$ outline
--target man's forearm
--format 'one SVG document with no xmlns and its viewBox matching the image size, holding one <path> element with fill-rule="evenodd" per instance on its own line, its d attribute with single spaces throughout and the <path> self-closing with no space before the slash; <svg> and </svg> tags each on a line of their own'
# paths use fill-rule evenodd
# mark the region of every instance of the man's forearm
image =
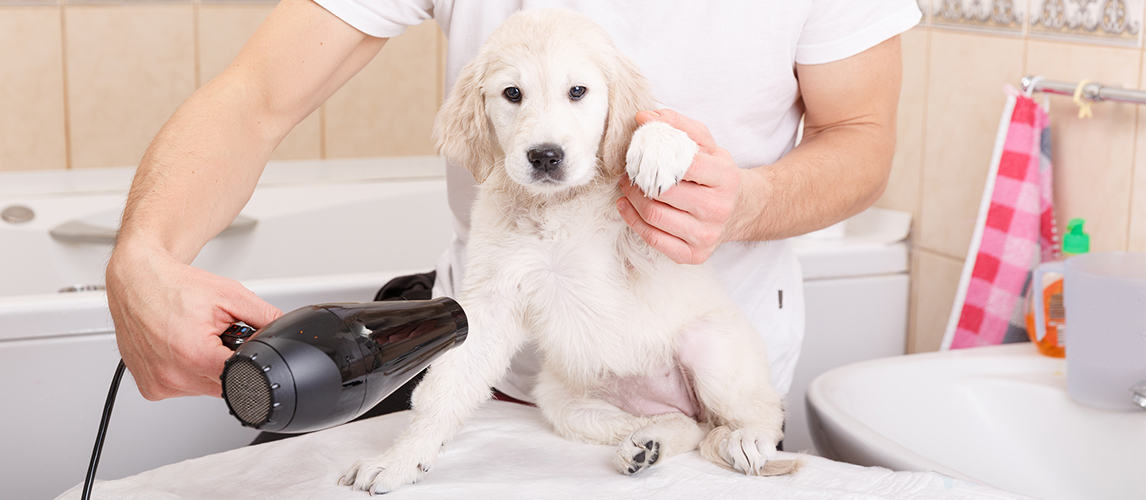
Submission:
<svg viewBox="0 0 1146 500">
<path fill-rule="evenodd" d="M 140 164 L 127 203 L 119 241 L 159 249 L 188 264 L 208 240 L 228 225 L 247 202 L 272 151 L 287 133 L 373 58 L 387 40 L 367 37 L 309 0 L 283 0 L 224 72 L 195 92 L 177 111 L 156 136 Z"/>
<path fill-rule="evenodd" d="M 894 152 L 895 130 L 893 121 L 890 125 L 869 123 L 837 127 L 806 138 L 802 144 L 773 165 L 744 170 L 742 179 L 737 213 L 733 217 L 736 225 L 729 239 L 740 241 L 756 241 L 782 239 L 821 229 L 866 209 L 884 192 Z"/>
<path fill-rule="evenodd" d="M 156 136 L 141 162 L 132 185 L 120 234 L 121 241 L 156 247 L 189 264 L 203 245 L 234 219 L 251 195 L 263 166 L 282 136 L 260 121 L 265 121 L 235 89 L 209 84 L 198 91 L 183 104 Z"/>
<path fill-rule="evenodd" d="M 803 142 L 775 164 L 744 171 L 728 240 L 754 241 L 787 238 L 823 228 L 857 213 L 871 205 L 885 189 L 895 148 L 897 107 L 902 73 L 899 38 L 893 37 L 861 53 L 839 61 L 816 65 L 797 65 L 801 94 L 805 104 L 805 125 Z"/>
</svg>

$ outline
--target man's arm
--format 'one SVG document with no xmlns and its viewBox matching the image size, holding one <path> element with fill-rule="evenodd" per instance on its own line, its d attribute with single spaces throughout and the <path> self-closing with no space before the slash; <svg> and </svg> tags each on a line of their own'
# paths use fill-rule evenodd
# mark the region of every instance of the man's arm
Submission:
<svg viewBox="0 0 1146 500">
<path fill-rule="evenodd" d="M 704 125 L 669 110 L 637 114 L 639 123 L 657 119 L 685 131 L 701 148 L 683 181 L 656 200 L 648 199 L 624 178 L 620 184 L 626 195 L 617 202 L 622 217 L 650 244 L 679 263 L 703 263 L 721 242 L 732 241 L 757 241 L 781 239 L 823 228 L 866 209 L 881 195 L 886 185 L 895 148 L 895 124 L 902 69 L 898 36 L 856 55 L 839 61 L 816 65 L 797 65 L 797 75 L 806 110 L 803 142 L 774 164 L 741 170 L 736 167 L 729 153 L 715 144 Z"/>
<path fill-rule="evenodd" d="M 188 266 L 203 246 L 236 217 L 251 195 L 267 159 L 284 136 L 364 66 L 386 41 L 366 36 L 309 0 L 282 0 L 227 69 L 188 98 L 161 129 L 143 157 L 130 190 L 118 239 L 106 271 L 109 305 L 115 323 L 119 350 L 145 398 L 153 400 L 185 395 L 220 394 L 219 374 L 229 353 L 216 337 L 230 323 L 241 320 L 259 328 L 282 313 L 237 283 Z"/>
</svg>

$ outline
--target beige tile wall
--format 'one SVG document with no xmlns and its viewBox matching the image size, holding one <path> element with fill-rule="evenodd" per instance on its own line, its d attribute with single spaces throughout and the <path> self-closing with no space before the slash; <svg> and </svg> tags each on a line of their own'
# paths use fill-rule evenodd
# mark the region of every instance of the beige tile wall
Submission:
<svg viewBox="0 0 1146 500">
<path fill-rule="evenodd" d="M 1129 224 L 1129 251 L 1146 252 L 1146 108 L 1139 107 L 1137 118 L 1137 138 L 1135 144 L 1136 155 L 1134 165 L 1132 199 Z M 1142 69 L 1138 89 L 1146 89 L 1146 51 L 1143 51 L 1141 65 Z"/>
<path fill-rule="evenodd" d="M 921 198 L 918 245 L 951 256 L 961 256 L 966 253 L 974 226 L 994 142 L 993 138 L 1005 99 L 1002 88 L 1005 82 L 1017 82 L 1022 78 L 1023 40 L 974 34 L 962 34 L 936 30 L 931 35 L 929 58 L 927 113 L 922 181 L 919 190 Z"/>
<path fill-rule="evenodd" d="M 154 135 L 175 110 L 195 89 L 221 72 L 274 6 L 273 2 L 165 0 L 148 1 L 82 0 L 0 0 L 0 87 L 0 170 L 19 170 L 126 166 L 136 164 Z M 283 141 L 272 157 L 276 159 L 433 154 L 430 131 L 442 92 L 444 37 L 434 22 L 427 22 L 388 42 L 382 54 L 317 111 L 302 121 Z"/>
<path fill-rule="evenodd" d="M 68 117 L 70 167 L 79 168 L 131 165 L 139 160 L 151 139 L 184 99 L 195 90 L 194 8 L 190 5 L 122 5 L 110 6 L 79 5 L 65 7 L 63 17 Z"/>
<path fill-rule="evenodd" d="M 55 6 L 43 7 L 28 6 L 0 8 L 0 77 L 0 170 L 20 170 L 65 168 L 67 164 L 66 127 L 61 26 L 61 9 Z"/>
<path fill-rule="evenodd" d="M 927 88 L 927 66 L 930 35 L 926 30 L 912 30 L 903 34 L 901 42 L 903 63 L 903 75 L 901 91 L 901 101 L 897 115 L 898 138 L 892 169 L 887 188 L 881 200 L 882 206 L 893 209 L 917 212 L 920 201 L 919 185 L 922 172 L 925 131 Z M 918 220 L 914 220 L 915 228 L 918 232 Z"/>
<path fill-rule="evenodd" d="M 903 35 L 904 80 L 899 113 L 899 144 L 888 189 L 878 204 L 914 213 L 909 352 L 938 348 L 972 232 L 1004 98 L 1001 88 L 1031 73 L 1069 82 L 1087 78 L 1111 85 L 1146 88 L 1142 0 L 1131 0 L 1131 19 L 1115 31 L 1080 32 L 1041 23 L 1042 0 L 919 0 L 926 21 Z M 72 3 L 49 0 L 0 0 L 0 133 L 0 171 L 133 165 L 165 119 L 193 90 L 221 71 L 274 6 L 270 3 L 192 1 Z M 433 153 L 428 133 L 442 93 L 445 39 L 434 23 L 426 23 L 389 42 L 381 55 L 286 138 L 274 158 L 312 158 L 423 154 Z M 1079 120 L 1069 99 L 1054 97 L 1051 106 L 1059 224 L 1075 216 L 1087 218 L 1095 250 L 1146 250 L 1146 109 L 1104 102 L 1095 106 L 1093 119 Z M 1012 6 L 1006 19 L 983 17 L 996 3 Z"/>
<path fill-rule="evenodd" d="M 397 156 L 433 153 L 434 149 L 430 134 L 434 116 L 440 104 L 440 82 L 445 78 L 439 71 L 439 39 L 444 44 L 440 30 L 431 22 L 411 29 L 403 35 L 389 41 L 379 55 L 324 104 L 326 157 L 347 157 Z"/>
<path fill-rule="evenodd" d="M 951 2 L 920 0 L 920 5 L 932 16 L 904 36 L 904 83 L 900 106 L 899 146 L 891 183 L 877 205 L 911 211 L 915 217 L 912 257 L 912 285 L 908 352 L 931 351 L 939 348 L 971 238 L 1005 97 L 1002 91 L 1004 84 L 1018 86 L 1023 75 L 1041 75 L 1052 80 L 1075 82 L 1085 79 L 1126 88 L 1146 89 L 1146 57 L 1142 43 L 1143 2 L 1132 2 L 1131 27 L 1137 21 L 1138 30 L 1087 33 L 1030 26 L 1030 21 L 1003 24 L 969 14 L 977 6 L 990 7 L 993 2 L 962 2 L 961 12 Z M 1093 105 L 1093 119 L 1078 119 L 1078 108 L 1067 97 L 1051 96 L 1050 102 L 1056 207 L 1060 232 L 1069 218 L 1085 217 L 1094 250 L 1146 251 L 1146 110 L 1139 106 L 1107 102 Z M 1042 2 L 1035 0 L 1028 6 L 1031 17 L 1042 13 Z M 1019 17 L 1026 17 L 1026 2 L 1017 2 Z M 922 131 L 913 128 L 922 115 Z M 910 165 L 914 158 L 921 158 L 918 165 Z"/>
</svg>

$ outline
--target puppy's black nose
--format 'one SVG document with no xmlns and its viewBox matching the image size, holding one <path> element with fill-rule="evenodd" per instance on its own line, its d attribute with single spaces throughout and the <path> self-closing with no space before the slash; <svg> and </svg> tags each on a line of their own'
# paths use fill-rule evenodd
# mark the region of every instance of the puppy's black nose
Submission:
<svg viewBox="0 0 1146 500">
<path fill-rule="evenodd" d="M 544 144 L 531 149 L 527 153 L 527 158 L 534 169 L 547 173 L 559 168 L 564 156 L 562 148 L 554 144 Z"/>
</svg>

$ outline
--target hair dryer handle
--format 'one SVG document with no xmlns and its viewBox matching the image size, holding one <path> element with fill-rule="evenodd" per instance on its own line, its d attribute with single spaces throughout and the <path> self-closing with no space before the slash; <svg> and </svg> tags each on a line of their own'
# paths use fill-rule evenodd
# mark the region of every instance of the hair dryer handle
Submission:
<svg viewBox="0 0 1146 500">
<path fill-rule="evenodd" d="M 220 336 L 223 345 L 233 351 L 246 342 L 256 333 L 255 329 L 241 322 L 230 325 Z"/>
</svg>

